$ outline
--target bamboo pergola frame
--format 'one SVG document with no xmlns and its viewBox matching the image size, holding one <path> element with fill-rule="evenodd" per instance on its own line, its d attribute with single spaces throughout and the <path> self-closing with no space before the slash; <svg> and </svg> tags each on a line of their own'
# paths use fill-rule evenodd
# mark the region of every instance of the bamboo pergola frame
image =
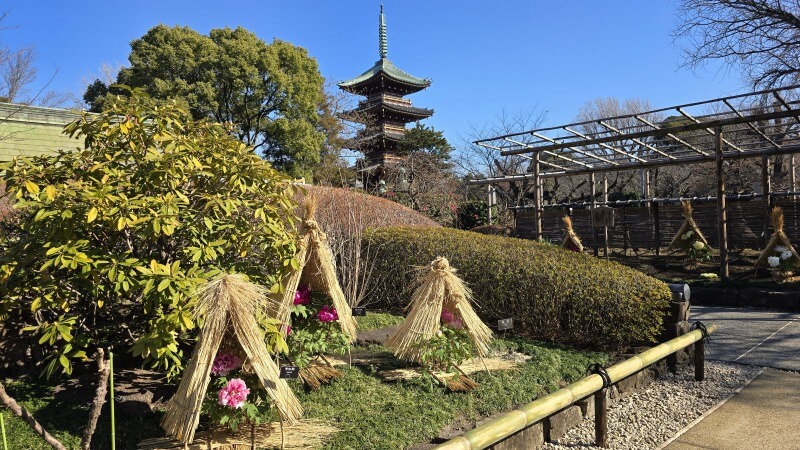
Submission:
<svg viewBox="0 0 800 450">
<path fill-rule="evenodd" d="M 523 131 L 477 140 L 475 144 L 497 151 L 502 156 L 521 156 L 531 160 L 527 172 L 499 177 L 473 179 L 468 182 L 474 185 L 492 185 L 505 182 L 532 180 L 534 184 L 536 234 L 541 239 L 542 179 L 585 174 L 590 176 L 592 192 L 592 206 L 595 206 L 595 177 L 597 173 L 675 165 L 684 165 L 714 162 L 716 167 L 718 212 L 720 239 L 720 275 L 728 278 L 727 239 L 727 217 L 725 201 L 725 187 L 722 167 L 725 160 L 762 157 L 762 186 L 766 215 L 770 209 L 769 157 L 775 155 L 793 155 L 800 152 L 800 84 L 630 114 Z M 797 190 L 793 156 L 790 160 L 790 185 Z"/>
</svg>

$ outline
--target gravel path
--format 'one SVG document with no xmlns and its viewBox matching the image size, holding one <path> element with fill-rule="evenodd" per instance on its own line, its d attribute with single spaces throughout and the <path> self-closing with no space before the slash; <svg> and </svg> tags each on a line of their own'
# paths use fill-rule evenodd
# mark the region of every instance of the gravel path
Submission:
<svg viewBox="0 0 800 450">
<path fill-rule="evenodd" d="M 637 393 L 616 402 L 608 409 L 608 429 L 609 449 L 655 449 L 699 416 L 740 387 L 759 372 L 762 368 L 729 363 L 707 361 L 705 382 L 695 382 L 693 367 L 685 367 L 676 375 L 669 374 L 653 382 L 645 391 Z M 594 419 L 587 419 L 559 440 L 545 445 L 544 449 L 594 449 Z"/>
</svg>

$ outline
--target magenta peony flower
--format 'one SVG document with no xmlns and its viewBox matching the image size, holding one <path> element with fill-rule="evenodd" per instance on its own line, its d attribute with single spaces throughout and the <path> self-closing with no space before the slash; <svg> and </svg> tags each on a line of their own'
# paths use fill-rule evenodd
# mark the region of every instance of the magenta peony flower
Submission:
<svg viewBox="0 0 800 450">
<path fill-rule="evenodd" d="M 299 286 L 295 294 L 294 305 L 306 305 L 310 303 L 310 296 L 311 292 L 309 287 L 305 286 Z"/>
<path fill-rule="evenodd" d="M 286 330 L 286 334 L 287 336 L 291 335 L 291 326 L 289 325 L 288 324 Z"/>
<path fill-rule="evenodd" d="M 335 308 L 327 305 L 322 308 L 318 314 L 318 319 L 322 322 L 330 322 L 338 320 L 338 314 Z"/>
<path fill-rule="evenodd" d="M 250 392 L 245 383 L 242 379 L 235 378 L 229 381 L 218 393 L 218 403 L 224 406 L 228 406 L 232 408 L 241 408 L 244 404 Z"/>
<path fill-rule="evenodd" d="M 443 309 L 441 315 L 441 319 L 443 323 L 448 324 L 455 320 L 455 315 L 454 317 L 453 313 L 446 309 Z"/>
<path fill-rule="evenodd" d="M 242 362 L 239 358 L 234 355 L 226 353 L 218 353 L 213 362 L 211 371 L 214 375 L 223 376 L 227 376 L 229 372 L 238 368 L 241 366 Z"/>
<path fill-rule="evenodd" d="M 441 315 L 441 319 L 444 324 L 449 327 L 453 329 L 461 329 L 463 326 L 462 320 L 456 317 L 453 313 L 446 309 L 443 309 Z"/>
</svg>

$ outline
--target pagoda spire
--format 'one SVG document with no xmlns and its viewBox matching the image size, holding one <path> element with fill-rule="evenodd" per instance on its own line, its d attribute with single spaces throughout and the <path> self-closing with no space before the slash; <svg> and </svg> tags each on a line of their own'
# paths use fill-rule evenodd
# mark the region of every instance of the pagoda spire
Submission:
<svg viewBox="0 0 800 450">
<path fill-rule="evenodd" d="M 383 59 L 387 58 L 388 48 L 386 30 L 385 18 L 383 10 L 383 5 L 380 6 L 379 25 L 379 50 L 380 58 Z"/>
</svg>

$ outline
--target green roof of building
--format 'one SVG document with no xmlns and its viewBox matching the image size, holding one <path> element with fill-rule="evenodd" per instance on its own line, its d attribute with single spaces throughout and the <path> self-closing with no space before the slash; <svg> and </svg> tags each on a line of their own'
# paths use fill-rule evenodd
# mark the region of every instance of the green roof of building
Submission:
<svg viewBox="0 0 800 450">
<path fill-rule="evenodd" d="M 83 148 L 83 139 L 72 138 L 62 133 L 64 126 L 80 117 L 78 113 L 69 110 L 8 103 L 0 103 L 0 162 L 12 160 L 16 156 L 30 157 L 54 154 L 59 150 L 72 150 L 76 148 Z"/>
<path fill-rule="evenodd" d="M 423 88 L 429 86 L 432 82 L 428 79 L 418 78 L 403 71 L 398 68 L 387 58 L 381 58 L 375 65 L 357 77 L 350 80 L 344 81 L 338 84 L 340 88 L 347 90 L 347 88 L 354 88 L 382 74 L 392 80 L 395 81 Z"/>
</svg>

